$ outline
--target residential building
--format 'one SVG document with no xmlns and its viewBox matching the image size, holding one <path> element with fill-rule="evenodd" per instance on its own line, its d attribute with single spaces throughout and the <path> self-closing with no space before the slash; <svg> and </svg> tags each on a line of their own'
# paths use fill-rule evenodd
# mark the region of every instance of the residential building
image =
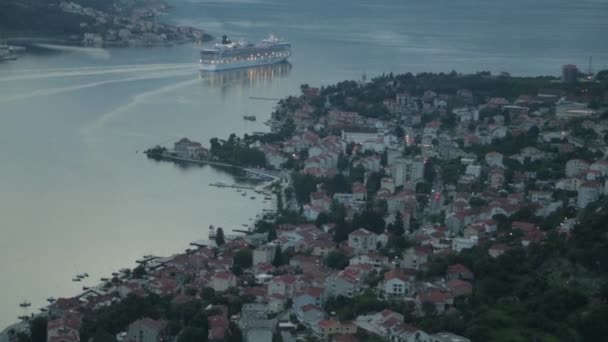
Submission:
<svg viewBox="0 0 608 342">
<path fill-rule="evenodd" d="M 333 318 L 319 321 L 318 325 L 320 328 L 321 336 L 326 339 L 330 338 L 331 336 L 338 335 L 351 335 L 356 334 L 357 330 L 357 326 L 352 322 L 341 322 Z"/>
<path fill-rule="evenodd" d="M 212 275 L 211 280 L 211 287 L 216 291 L 220 292 L 225 291 L 231 287 L 235 287 L 237 284 L 237 279 L 235 275 L 229 272 L 217 272 Z"/>
<path fill-rule="evenodd" d="M 376 234 L 369 231 L 363 228 L 361 228 L 349 234 L 348 239 L 348 246 L 354 249 L 356 253 L 363 253 L 375 250 L 377 249 L 377 240 L 378 236 Z"/>
<path fill-rule="evenodd" d="M 419 157 L 411 158 L 402 158 L 396 158 L 393 163 L 389 164 L 388 167 L 393 178 L 395 187 L 408 185 L 408 188 L 414 189 L 417 182 L 423 179 L 424 175 L 424 170 L 425 164 L 423 159 Z"/>
<path fill-rule="evenodd" d="M 388 297 L 399 296 L 403 296 L 407 294 L 411 291 L 410 287 L 413 276 L 406 273 L 402 270 L 398 269 L 392 269 L 394 270 L 387 271 L 384 275 L 384 280 L 382 286 L 384 294 Z"/>
<path fill-rule="evenodd" d="M 162 320 L 154 320 L 150 318 L 143 318 L 132 323 L 128 326 L 125 341 L 128 342 L 163 342 L 168 337 L 166 329 L 167 325 L 167 322 Z"/>
<path fill-rule="evenodd" d="M 578 175 L 589 168 L 589 163 L 583 160 L 579 159 L 572 159 L 567 162 L 566 161 L 565 169 L 565 173 L 567 177 L 574 177 Z"/>
<path fill-rule="evenodd" d="M 266 244 L 253 250 L 253 266 L 263 263 L 271 263 L 274 258 L 276 250 L 276 246 L 272 244 Z"/>
<path fill-rule="evenodd" d="M 599 199 L 600 194 L 602 193 L 601 184 L 597 182 L 589 181 L 584 181 L 578 191 L 577 202 L 577 206 L 580 208 L 585 208 L 591 203 Z"/>
</svg>

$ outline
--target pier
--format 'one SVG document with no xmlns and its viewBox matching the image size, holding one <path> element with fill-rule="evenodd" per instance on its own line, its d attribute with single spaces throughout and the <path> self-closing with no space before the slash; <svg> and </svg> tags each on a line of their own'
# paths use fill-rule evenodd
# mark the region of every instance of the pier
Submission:
<svg viewBox="0 0 608 342">
<path fill-rule="evenodd" d="M 256 100 L 261 100 L 274 101 L 278 101 L 282 99 L 277 98 L 264 97 L 260 97 L 250 96 L 249 99 Z"/>
<path fill-rule="evenodd" d="M 250 190 L 254 190 L 255 188 L 250 186 L 238 185 L 234 184 L 218 183 L 211 183 L 208 185 L 212 186 L 226 188 L 232 188 Z"/>
</svg>

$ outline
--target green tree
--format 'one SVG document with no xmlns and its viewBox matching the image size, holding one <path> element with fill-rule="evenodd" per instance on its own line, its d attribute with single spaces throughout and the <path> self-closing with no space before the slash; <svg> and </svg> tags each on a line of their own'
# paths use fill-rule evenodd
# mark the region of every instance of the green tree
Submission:
<svg viewBox="0 0 608 342">
<path fill-rule="evenodd" d="M 181 331 L 177 338 L 177 342 L 203 342 L 208 341 L 208 334 L 207 330 L 201 328 L 187 327 Z"/>
<path fill-rule="evenodd" d="M 394 222 L 388 225 L 387 230 L 394 235 L 399 236 L 403 235 L 405 232 L 403 226 L 404 222 L 402 216 L 400 212 L 395 213 L 395 218 Z"/>
<path fill-rule="evenodd" d="M 273 225 L 269 230 L 268 233 L 268 240 L 266 241 L 270 242 L 273 241 L 277 239 L 277 234 L 276 230 Z"/>
<path fill-rule="evenodd" d="M 31 342 L 47 342 L 47 319 L 43 317 L 37 317 L 31 321 L 30 326 L 30 330 Z"/>
<path fill-rule="evenodd" d="M 349 263 L 349 256 L 344 253 L 340 251 L 332 251 L 326 256 L 325 260 L 325 264 L 329 267 L 335 269 L 344 269 Z"/>
<path fill-rule="evenodd" d="M 242 269 L 246 269 L 252 267 L 253 260 L 253 256 L 252 251 L 251 249 L 245 248 L 246 249 L 241 249 L 235 253 L 235 255 L 233 261 L 233 265 L 241 267 Z"/>
<path fill-rule="evenodd" d="M 222 246 L 224 243 L 225 245 L 225 238 L 223 230 L 221 227 L 218 227 L 216 232 L 215 241 L 217 246 Z"/>
</svg>

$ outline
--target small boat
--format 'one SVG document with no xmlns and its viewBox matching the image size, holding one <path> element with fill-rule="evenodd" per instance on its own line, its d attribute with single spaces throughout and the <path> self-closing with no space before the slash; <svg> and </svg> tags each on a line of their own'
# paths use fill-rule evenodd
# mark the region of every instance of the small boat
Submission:
<svg viewBox="0 0 608 342">
<path fill-rule="evenodd" d="M 89 277 L 89 274 L 87 273 L 83 273 L 84 277 Z"/>
<path fill-rule="evenodd" d="M 83 290 L 85 291 L 90 289 L 91 288 L 87 286 L 83 286 L 82 289 Z"/>
<path fill-rule="evenodd" d="M 104 277 L 100 279 L 102 282 L 106 282 L 110 280 L 109 278 Z"/>
<path fill-rule="evenodd" d="M 117 272 L 112 272 L 111 275 L 113 276 L 117 276 L 120 274 Z"/>
<path fill-rule="evenodd" d="M 19 306 L 23 308 L 27 308 L 27 307 L 31 306 L 31 303 L 27 301 L 25 301 L 19 304 Z"/>
<path fill-rule="evenodd" d="M 249 198 L 253 200 L 257 198 L 254 196 L 253 196 Z"/>
<path fill-rule="evenodd" d="M 272 198 L 268 196 L 263 199 L 267 200 L 271 200 Z"/>
<path fill-rule="evenodd" d="M 84 274 L 78 274 L 76 277 L 80 279 L 84 279 L 85 278 Z"/>
<path fill-rule="evenodd" d="M 257 119 L 255 115 L 244 115 L 243 118 L 245 120 L 252 121 L 256 121 L 256 119 Z"/>
<path fill-rule="evenodd" d="M 55 302 L 56 300 L 57 299 L 53 297 L 49 297 L 48 299 L 47 297 L 47 301 L 51 303 Z"/>
<path fill-rule="evenodd" d="M 79 282 L 83 279 L 77 277 L 75 278 L 73 278 L 72 281 L 75 282 Z"/>
<path fill-rule="evenodd" d="M 42 312 L 46 312 L 49 310 L 46 308 L 40 308 L 40 311 Z"/>
</svg>

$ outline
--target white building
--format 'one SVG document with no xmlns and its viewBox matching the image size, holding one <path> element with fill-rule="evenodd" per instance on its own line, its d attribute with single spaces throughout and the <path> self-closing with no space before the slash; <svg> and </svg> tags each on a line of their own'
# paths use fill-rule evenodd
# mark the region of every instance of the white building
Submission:
<svg viewBox="0 0 608 342">
<path fill-rule="evenodd" d="M 580 159 L 570 159 L 566 164 L 565 168 L 565 172 L 567 177 L 573 177 L 588 169 L 589 168 L 589 164 L 585 161 Z"/>
<path fill-rule="evenodd" d="M 591 203 L 599 199 L 601 192 L 601 187 L 600 183 L 588 181 L 585 181 L 581 186 L 578 191 L 577 202 L 577 206 L 580 208 L 585 208 Z"/>
<path fill-rule="evenodd" d="M 389 165 L 389 168 L 394 181 L 394 185 L 397 187 L 406 185 L 407 184 L 414 184 L 414 185 L 424 177 L 424 170 L 425 164 L 423 158 L 396 158 L 393 163 Z"/>
<path fill-rule="evenodd" d="M 363 253 L 375 250 L 377 249 L 378 237 L 376 234 L 369 231 L 365 229 L 361 228 L 349 234 L 348 241 L 348 245 L 355 250 L 356 253 Z"/>
<path fill-rule="evenodd" d="M 261 263 L 270 263 L 273 261 L 276 249 L 275 245 L 269 244 L 265 244 L 267 245 L 260 246 L 260 247 L 253 250 L 253 266 L 257 265 Z"/>
</svg>

